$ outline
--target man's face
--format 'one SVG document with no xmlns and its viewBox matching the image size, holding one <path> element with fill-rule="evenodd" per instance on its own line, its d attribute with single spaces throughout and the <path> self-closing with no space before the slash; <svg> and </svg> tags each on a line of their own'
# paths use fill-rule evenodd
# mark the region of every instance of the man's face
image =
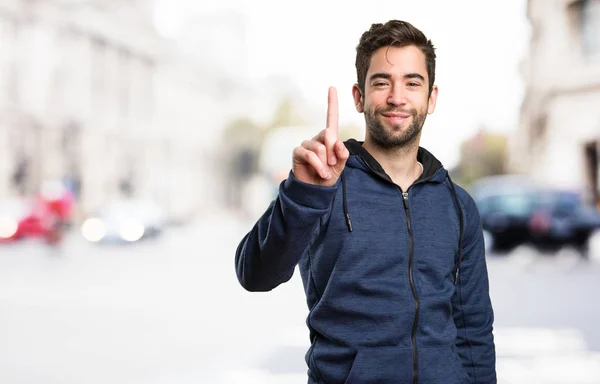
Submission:
<svg viewBox="0 0 600 384">
<path fill-rule="evenodd" d="M 356 84 L 353 90 L 357 110 L 365 114 L 367 133 L 375 144 L 384 148 L 394 148 L 407 146 L 413 143 L 418 139 L 427 115 L 433 113 L 437 97 L 436 85 L 429 96 L 429 81 L 427 72 L 425 55 L 415 45 L 405 47 L 383 47 L 376 51 L 371 58 L 369 70 L 367 72 L 363 96 Z"/>
</svg>

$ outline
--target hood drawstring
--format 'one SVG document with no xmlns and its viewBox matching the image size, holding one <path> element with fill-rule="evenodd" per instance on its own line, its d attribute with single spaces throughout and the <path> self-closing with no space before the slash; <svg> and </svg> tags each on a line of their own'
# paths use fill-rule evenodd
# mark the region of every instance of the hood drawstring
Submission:
<svg viewBox="0 0 600 384">
<path fill-rule="evenodd" d="M 345 174 L 346 173 L 342 172 L 341 177 L 342 181 L 343 203 L 343 207 L 345 218 L 349 231 L 350 232 L 354 231 L 353 230 L 351 221 L 348 209 L 346 191 L 346 181 Z"/>
<path fill-rule="evenodd" d="M 462 262 L 462 241 L 464 228 L 463 211 L 460 205 L 457 193 L 455 189 L 454 184 L 451 179 L 449 173 L 447 173 L 446 176 L 449 182 L 452 193 L 452 195 L 458 211 L 459 221 L 459 233 L 458 256 L 458 260 L 455 266 L 454 284 L 456 285 L 458 281 L 459 276 L 460 266 Z"/>
</svg>

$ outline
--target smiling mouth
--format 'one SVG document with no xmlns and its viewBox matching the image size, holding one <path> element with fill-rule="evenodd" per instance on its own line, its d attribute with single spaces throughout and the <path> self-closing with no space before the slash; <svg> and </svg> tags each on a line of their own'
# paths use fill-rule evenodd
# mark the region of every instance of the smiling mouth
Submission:
<svg viewBox="0 0 600 384">
<path fill-rule="evenodd" d="M 383 117 L 390 122 L 394 124 L 400 124 L 407 120 L 411 115 L 402 113 L 400 114 L 383 114 Z"/>
</svg>

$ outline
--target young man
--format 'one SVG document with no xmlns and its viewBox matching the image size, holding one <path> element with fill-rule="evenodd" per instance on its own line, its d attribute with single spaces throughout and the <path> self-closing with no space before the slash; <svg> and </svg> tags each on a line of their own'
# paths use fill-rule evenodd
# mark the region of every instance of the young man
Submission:
<svg viewBox="0 0 600 384">
<path fill-rule="evenodd" d="M 435 81 L 435 56 L 433 44 L 418 29 L 406 22 L 393 20 L 383 24 L 374 24 L 361 37 L 356 56 L 357 82 L 352 91 L 357 111 L 365 114 L 366 134 L 364 142 L 338 140 L 338 110 L 336 89 L 329 89 L 327 127 L 311 140 L 305 141 L 293 151 L 292 171 L 280 187 L 279 195 L 239 245 L 235 259 L 237 275 L 242 286 L 249 291 L 268 291 L 289 280 L 299 264 L 310 311 L 307 321 L 312 345 L 306 355 L 310 383 L 386 384 L 415 383 L 455 384 L 464 383 L 496 383 L 493 312 L 489 294 L 483 235 L 478 211 L 471 197 L 451 181 L 448 173 L 433 155 L 419 146 L 421 131 L 427 115 L 434 112 L 438 91 Z"/>
</svg>

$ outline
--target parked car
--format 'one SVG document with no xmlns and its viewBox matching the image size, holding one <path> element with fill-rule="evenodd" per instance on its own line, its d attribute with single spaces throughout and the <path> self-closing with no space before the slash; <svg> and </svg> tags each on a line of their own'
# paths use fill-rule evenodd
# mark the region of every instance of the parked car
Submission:
<svg viewBox="0 0 600 384">
<path fill-rule="evenodd" d="M 98 210 L 84 221 L 81 227 L 81 232 L 84 238 L 90 242 L 97 243 L 133 243 L 145 239 L 159 236 L 164 231 L 165 225 L 165 220 L 163 210 L 156 204 L 148 200 L 126 199 L 111 202 Z"/>
<path fill-rule="evenodd" d="M 493 244 L 493 249 L 505 250 L 521 244 L 527 243 L 541 249 L 551 249 L 569 245 L 575 246 L 585 254 L 585 249 L 592 234 L 600 229 L 600 213 L 594 206 L 586 205 L 580 193 L 576 191 L 562 190 L 537 183 L 525 177 L 512 175 L 506 175 L 481 179 L 472 186 L 472 194 L 479 209 L 486 240 Z"/>
<path fill-rule="evenodd" d="M 40 238 L 48 240 L 52 238 L 51 235 L 56 222 L 55 217 L 49 209 L 39 201 L 28 199 L 8 199 L 0 202 L 0 242 L 5 243 L 11 242 L 27 238 Z"/>
<path fill-rule="evenodd" d="M 541 247 L 552 247 L 561 246 L 566 244 L 574 246 L 582 251 L 586 248 L 590 237 L 595 231 L 600 230 L 600 213 L 594 206 L 585 204 L 581 194 L 577 192 L 551 189 L 542 191 L 535 211 L 530 222 L 530 231 L 534 243 Z"/>
<path fill-rule="evenodd" d="M 523 177 L 515 175 L 507 175 L 503 176 L 496 176 L 480 179 L 472 185 L 472 194 L 480 213 L 485 238 L 487 243 L 492 243 L 490 248 L 494 250 L 506 250 L 531 240 L 531 235 L 529 231 L 531 218 L 536 210 L 537 197 L 540 190 L 540 186 Z"/>
</svg>

